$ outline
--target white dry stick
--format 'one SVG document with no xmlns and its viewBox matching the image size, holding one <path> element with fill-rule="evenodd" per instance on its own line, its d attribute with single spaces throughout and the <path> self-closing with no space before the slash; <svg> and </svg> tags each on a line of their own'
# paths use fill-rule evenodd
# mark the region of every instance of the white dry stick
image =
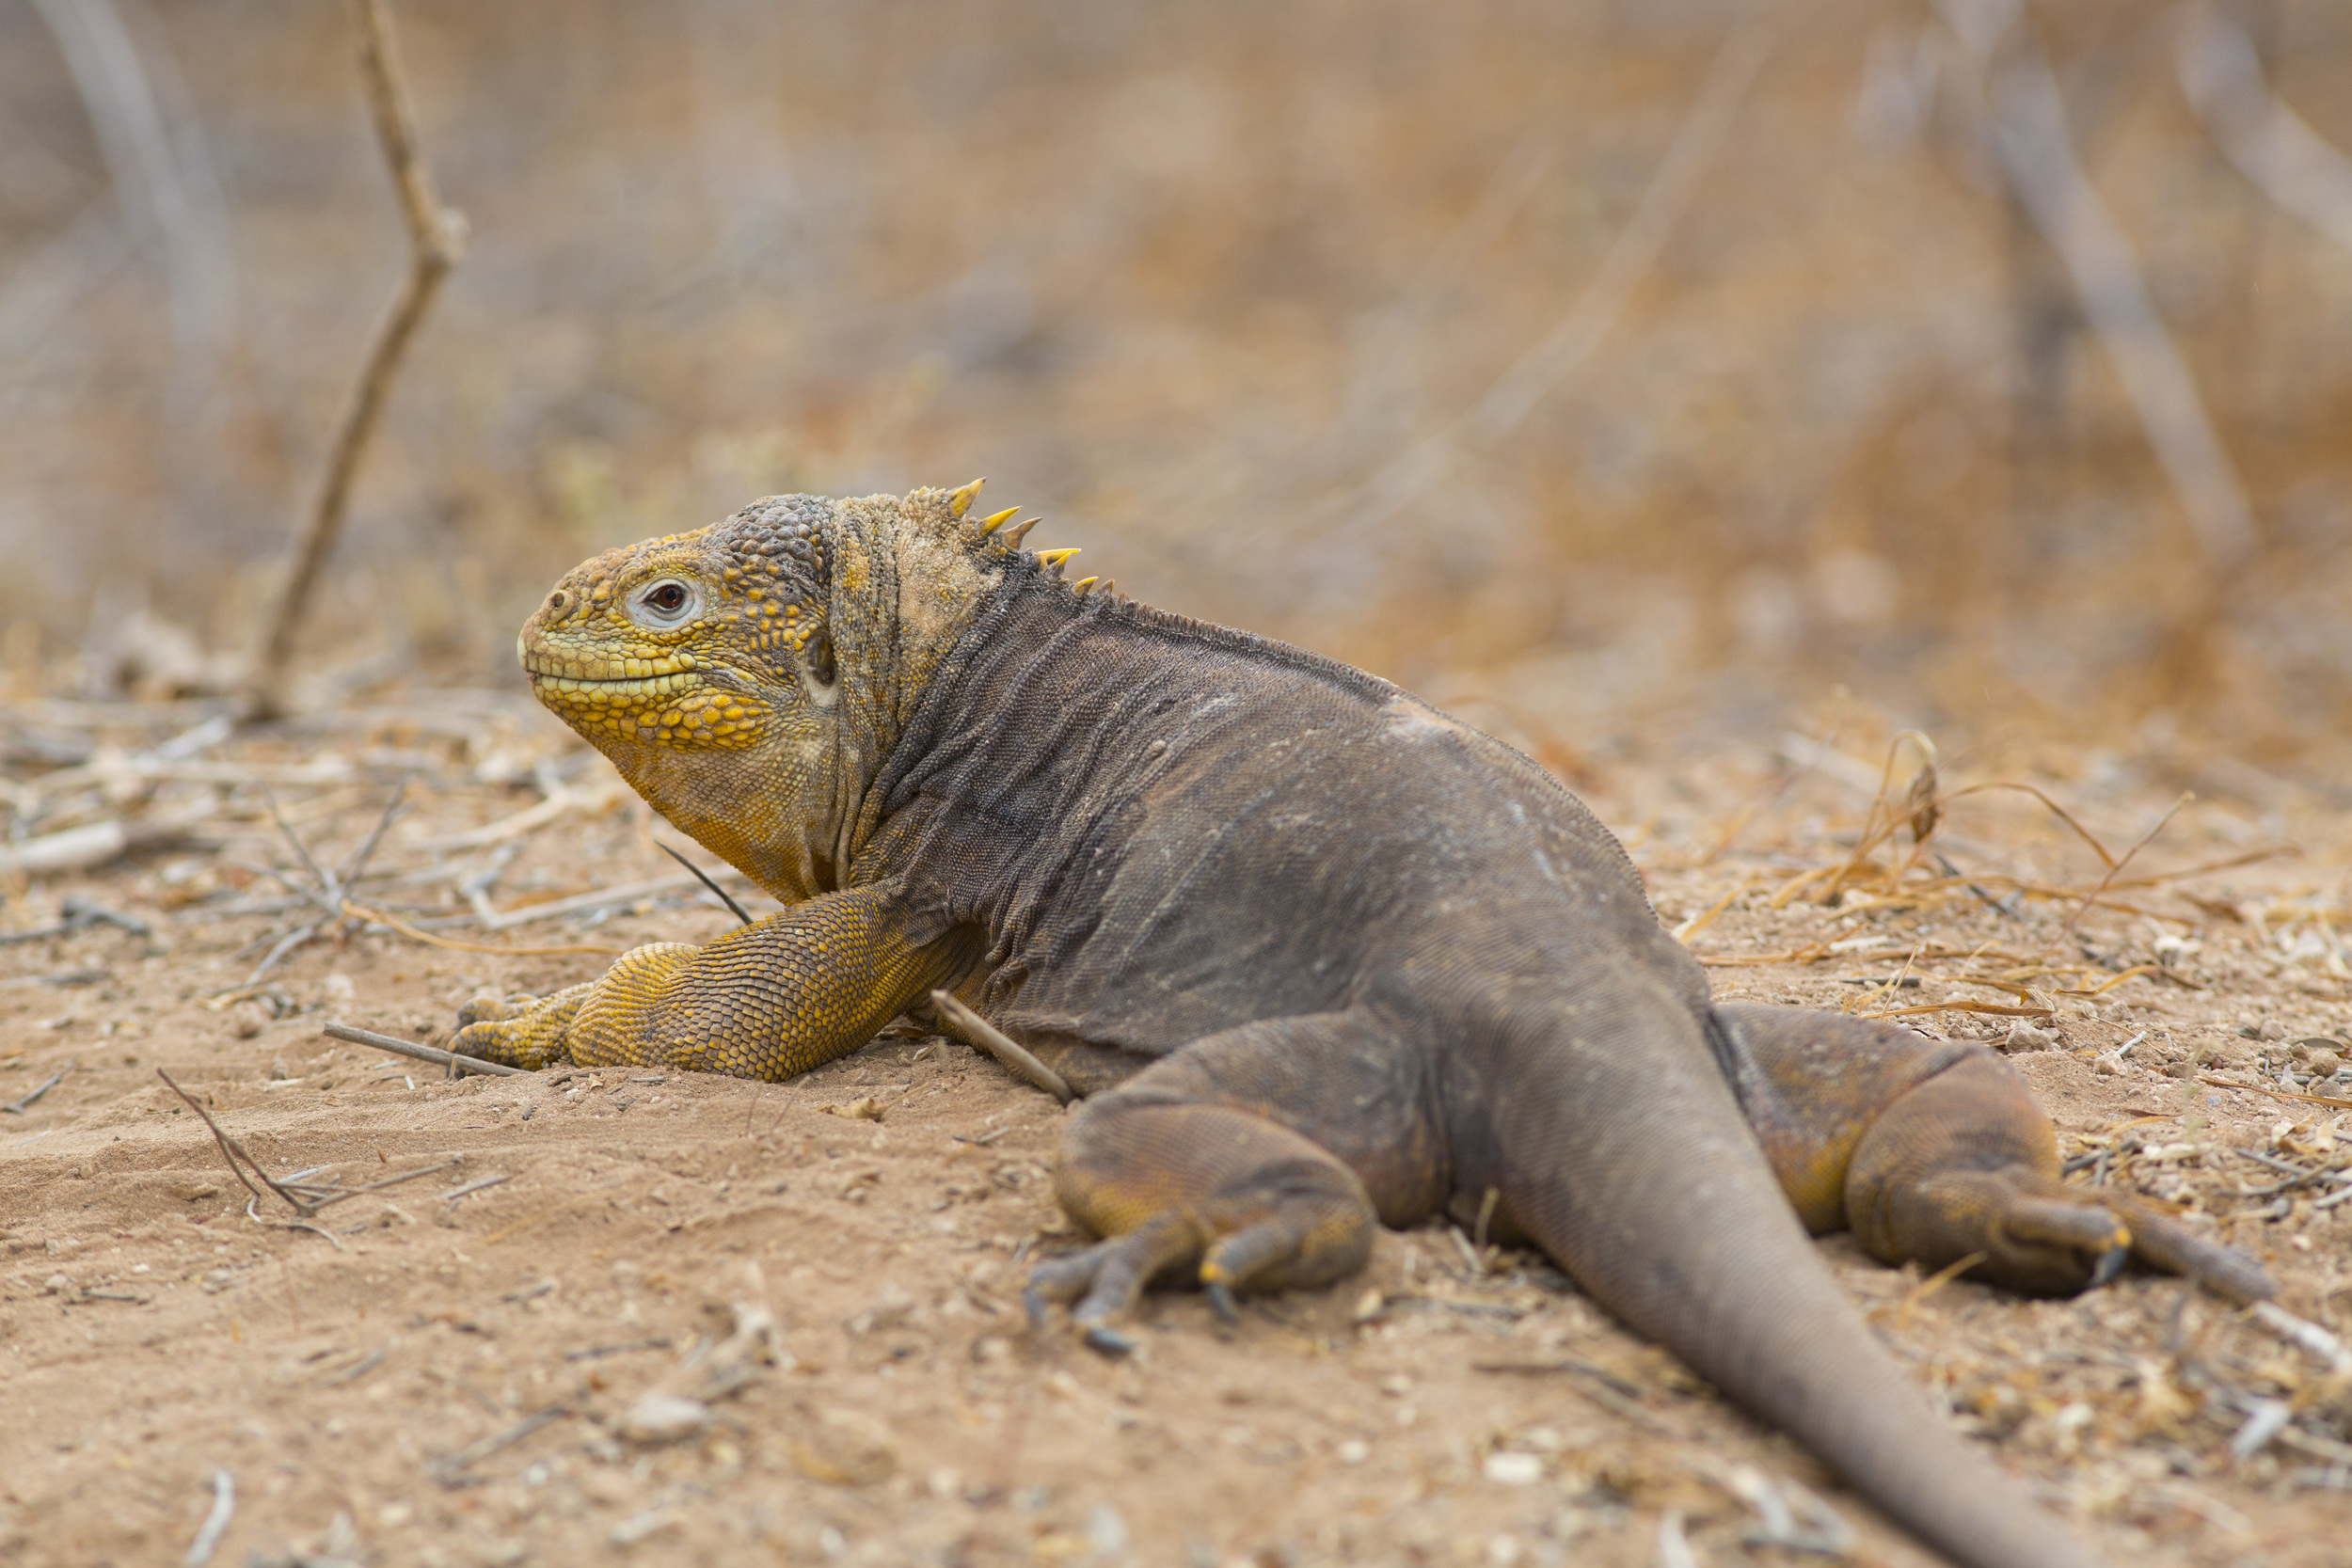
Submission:
<svg viewBox="0 0 2352 1568">
<path fill-rule="evenodd" d="M 2175 62 L 2185 96 L 2233 165 L 2276 204 L 2342 245 L 2352 249 L 2352 159 L 2321 137 L 2304 119 L 2268 89 L 2256 51 L 2243 31 L 2205 5 L 2185 8 Z"/>
<path fill-rule="evenodd" d="M 232 1474 L 223 1467 L 215 1471 L 213 1478 L 214 1501 L 208 1515 L 187 1551 L 184 1560 L 187 1568 L 203 1568 L 215 1552 L 233 1515 L 235 1505 L 235 1492 Z"/>
<path fill-rule="evenodd" d="M 213 802 L 208 795 L 201 803 L 136 822 L 112 817 L 0 847 L 0 874 L 31 876 L 92 869 L 109 863 L 135 849 L 164 845 L 181 837 L 197 823 L 212 814 Z"/>
<path fill-rule="evenodd" d="M 2294 1415 L 2293 1406 L 2283 1400 L 2255 1399 L 2247 1402 L 2247 1418 L 2230 1444 L 2230 1451 L 2234 1459 L 2243 1461 L 2261 1451 L 2288 1426 Z"/>
<path fill-rule="evenodd" d="M 1351 528 L 1376 528 L 1442 481 L 1457 450 L 1487 450 L 1513 434 L 1540 402 L 1598 348 L 1663 248 L 1717 151 L 1768 53 L 1771 35 L 1758 26 L 1737 32 L 1722 46 L 1693 104 L 1626 227 L 1616 236 L 1597 271 L 1562 319 L 1505 371 L 1474 406 L 1391 463 L 1366 484 L 1360 503 L 1343 514 Z"/>
<path fill-rule="evenodd" d="M 2352 1353 L 2339 1337 L 2319 1324 L 2291 1313 L 2270 1302 L 2262 1302 L 2251 1308 L 2254 1320 L 2275 1334 L 2329 1363 L 2333 1371 L 2352 1374 Z"/>
<path fill-rule="evenodd" d="M 1669 1508 L 1661 1517 L 1657 1541 L 1659 1568 L 1700 1568 L 1685 1533 L 1681 1510 Z"/>
<path fill-rule="evenodd" d="M 2183 507 L 2209 566 L 2233 568 L 2249 555 L 2255 541 L 2249 508 L 2234 467 L 2214 429 L 2185 364 L 2149 293 L 2132 246 L 2074 158 L 2058 83 L 2027 29 L 2015 24 L 2015 10 L 1942 0 L 1941 8 L 1971 65 L 1985 78 L 1991 150 L 2012 191 L 2066 268 L 2085 314 L 2125 388 L 2160 466 Z"/>
</svg>

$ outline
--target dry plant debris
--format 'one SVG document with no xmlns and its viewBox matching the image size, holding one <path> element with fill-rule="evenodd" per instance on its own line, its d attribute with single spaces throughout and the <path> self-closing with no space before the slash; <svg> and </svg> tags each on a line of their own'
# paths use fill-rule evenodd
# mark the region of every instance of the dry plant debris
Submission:
<svg viewBox="0 0 2352 1568">
<path fill-rule="evenodd" d="M 489 700 L 426 695 L 233 736 L 190 706 L 41 705 L 42 723 L 87 737 L 84 761 L 13 766 L 4 795 L 11 836 L 188 815 L 202 832 L 93 868 L 10 881 L 0 915 L 0 1401 L 26 1416 L 0 1433 L 0 1555 L 27 1564 L 182 1556 L 208 1534 L 212 1560 L 518 1562 L 650 1552 L 704 1561 L 1659 1563 L 1663 1549 L 1713 1564 L 1800 1552 L 1909 1565 L 1923 1560 L 1800 1453 L 1727 1408 L 1667 1356 L 1622 1333 L 1542 1261 L 1447 1227 L 1382 1237 L 1365 1279 L 1246 1306 L 1231 1327 L 1190 1294 L 1154 1297 L 1120 1365 L 1027 1328 L 1018 1305 L 1025 1260 L 1073 1239 L 1051 1196 L 1057 1103 L 967 1043 L 891 1031 L 861 1053 L 780 1086 L 630 1069 L 448 1078 L 455 1006 L 480 992 L 539 992 L 594 974 L 607 946 L 717 937 L 739 918 L 668 859 L 659 828 L 569 736 Z M 2163 764 L 2010 745 L 1947 754 L 1847 717 L 1845 733 L 1685 755 L 1587 757 L 1589 798 L 1635 847 L 1664 920 L 1706 957 L 1724 993 L 1886 1015 L 2006 1050 L 2054 1110 L 2074 1180 L 2132 1186 L 2263 1255 L 2285 1291 L 2276 1307 L 2242 1314 L 2171 1279 L 2136 1274 L 2078 1301 L 2022 1302 L 1955 1277 L 1883 1270 L 1834 1238 L 1827 1258 L 1938 1400 L 2122 1560 L 2318 1568 L 2351 1528 L 2352 980 L 2343 955 L 2352 841 L 2330 809 L 2187 801 Z M 748 915 L 768 906 L 721 875 Z"/>
</svg>

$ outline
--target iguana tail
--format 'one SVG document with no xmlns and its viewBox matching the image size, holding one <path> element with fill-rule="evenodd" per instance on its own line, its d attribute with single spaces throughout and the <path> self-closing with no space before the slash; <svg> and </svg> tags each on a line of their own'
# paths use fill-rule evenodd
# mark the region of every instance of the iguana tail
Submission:
<svg viewBox="0 0 2352 1568">
<path fill-rule="evenodd" d="M 1661 1341 L 1735 1401 L 1827 1461 L 1852 1488 L 1928 1544 L 1967 1568 L 2097 1568 L 2098 1561 L 1982 1454 L 1949 1430 L 1866 1324 L 1818 1256 L 1771 1174 L 1695 1021 L 1678 1005 L 1639 996 L 1585 997 L 1543 1048 L 1509 1051 L 1501 1084 L 1488 1084 L 1501 1188 L 1511 1216 L 1598 1300 L 1638 1332 Z"/>
</svg>

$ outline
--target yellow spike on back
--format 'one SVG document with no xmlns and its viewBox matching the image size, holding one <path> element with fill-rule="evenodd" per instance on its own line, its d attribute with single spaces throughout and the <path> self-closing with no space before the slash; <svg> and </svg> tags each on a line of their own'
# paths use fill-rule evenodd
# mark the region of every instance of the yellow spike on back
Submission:
<svg viewBox="0 0 2352 1568">
<path fill-rule="evenodd" d="M 1011 528 L 1005 530 L 1001 536 L 1003 542 L 1007 545 L 1017 548 L 1025 535 L 1043 518 L 1040 517 L 1032 517 Z"/>
<path fill-rule="evenodd" d="M 1017 515 L 1022 508 L 1016 505 L 984 518 L 979 525 L 979 531 L 984 534 L 992 532 L 1005 522 Z"/>
<path fill-rule="evenodd" d="M 1038 560 L 1045 566 L 1057 570 L 1077 554 L 1081 552 L 1079 546 L 1038 552 Z"/>
<path fill-rule="evenodd" d="M 1074 593 L 1082 596 L 1088 594 L 1100 579 L 1095 577 L 1089 577 L 1079 580 L 1073 585 Z"/>
<path fill-rule="evenodd" d="M 952 491 L 949 496 L 949 504 L 952 516 L 961 518 L 978 494 L 985 482 L 984 477 L 973 481 Z"/>
</svg>

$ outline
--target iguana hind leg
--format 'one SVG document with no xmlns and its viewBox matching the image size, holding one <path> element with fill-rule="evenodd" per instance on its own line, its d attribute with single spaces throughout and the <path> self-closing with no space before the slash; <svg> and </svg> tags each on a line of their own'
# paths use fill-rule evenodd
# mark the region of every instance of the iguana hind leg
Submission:
<svg viewBox="0 0 2352 1568">
<path fill-rule="evenodd" d="M 2242 1251 L 2208 1241 L 2134 1194 L 2063 1182 L 2053 1129 L 2023 1079 L 2009 1063 L 1974 1042 L 1939 1041 L 1877 1022 L 1794 1008 L 1726 1004 L 1714 1009 L 1728 1040 L 1735 1086 L 1779 1180 L 1811 1230 L 1850 1227 L 1865 1249 L 1883 1260 L 1940 1268 L 1980 1254 L 1970 1275 L 2029 1294 L 2066 1294 L 2109 1279 L 2127 1257 L 2202 1279 L 2219 1292 L 2242 1301 L 2265 1298 L 2275 1290 L 2258 1261 Z"/>
<path fill-rule="evenodd" d="M 1444 1165 L 1414 1085 L 1405 1081 L 1406 1053 L 1370 1048 L 1378 1026 L 1354 1014 L 1331 1014 L 1260 1022 L 1197 1041 L 1073 1112 L 1056 1178 L 1065 1210 L 1104 1241 L 1039 1265 L 1030 1277 L 1033 1312 L 1049 1300 L 1074 1303 L 1073 1319 L 1100 1349 L 1121 1344 L 1111 1327 L 1153 1278 L 1193 1275 L 1227 1312 L 1232 1293 L 1328 1284 L 1361 1268 L 1380 1217 L 1427 1211 L 1444 1180 Z"/>
</svg>

